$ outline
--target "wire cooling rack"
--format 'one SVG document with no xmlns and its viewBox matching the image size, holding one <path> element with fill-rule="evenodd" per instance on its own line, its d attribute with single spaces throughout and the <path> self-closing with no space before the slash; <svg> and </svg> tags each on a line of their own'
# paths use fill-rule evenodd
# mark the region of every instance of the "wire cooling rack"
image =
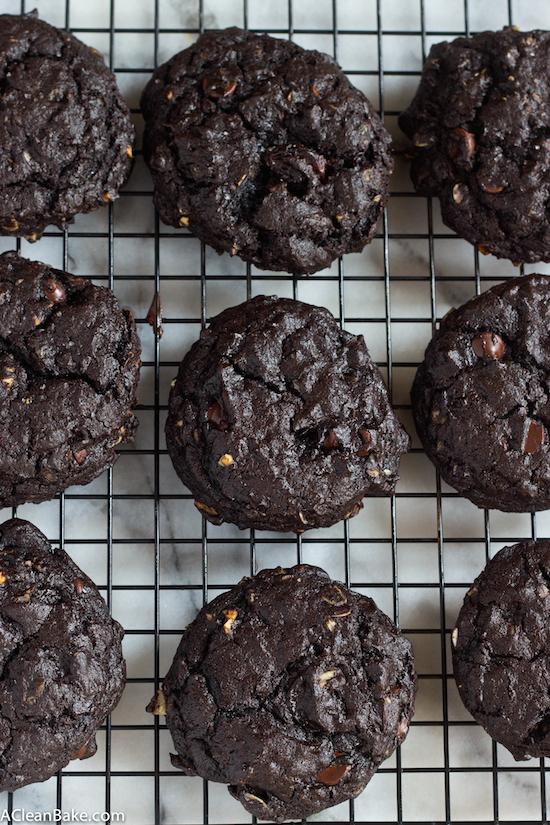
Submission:
<svg viewBox="0 0 550 825">
<path fill-rule="evenodd" d="M 484 257 L 442 225 L 437 204 L 413 194 L 395 117 L 413 96 L 424 56 L 433 42 L 515 22 L 523 28 L 550 27 L 550 13 L 545 2 L 491 0 L 285 0 L 125 0 L 0 0 L 0 12 L 21 13 L 37 6 L 43 18 L 72 32 L 104 53 L 130 103 L 140 131 L 139 95 L 153 67 L 193 41 L 201 29 L 237 24 L 331 52 L 378 107 L 395 139 L 397 154 L 391 201 L 374 242 L 360 255 L 348 256 L 322 273 L 306 278 L 262 272 L 226 256 L 219 257 L 185 232 L 162 226 L 153 210 L 150 181 L 138 147 L 134 172 L 120 199 L 103 210 L 77 219 L 65 232 L 49 230 L 37 244 L 16 243 L 22 253 L 109 285 L 136 314 L 144 350 L 139 409 L 140 427 L 135 445 L 123 450 L 114 468 L 87 487 L 73 488 L 53 502 L 19 507 L 18 514 L 35 522 L 53 542 L 60 542 L 102 589 L 110 608 L 126 629 L 127 687 L 119 707 L 98 735 L 98 753 L 86 762 L 72 762 L 59 776 L 0 798 L 0 810 L 122 812 L 130 825 L 251 822 L 251 818 L 221 786 L 182 776 L 169 765 L 170 738 L 162 720 L 143 711 L 170 662 L 180 635 L 201 604 L 260 567 L 304 561 L 319 564 L 357 590 L 371 594 L 413 641 L 420 678 L 417 712 L 405 745 L 386 761 L 361 796 L 312 818 L 316 822 L 548 822 L 545 760 L 516 763 L 473 722 L 458 700 L 449 657 L 449 634 L 464 593 L 489 556 L 504 545 L 528 536 L 550 537 L 550 517 L 481 512 L 442 484 L 416 442 L 402 464 L 401 480 L 394 498 L 370 500 L 356 519 L 297 537 L 206 525 L 173 472 L 165 447 L 163 430 L 169 386 L 182 355 L 211 315 L 258 292 L 287 295 L 327 306 L 351 332 L 362 333 L 387 379 L 398 414 L 413 434 L 408 393 L 415 368 L 440 316 L 472 295 L 517 272 L 511 264 Z M 156 294 L 161 296 L 163 337 L 147 324 L 147 311 Z M 0 249 L 14 248 L 14 240 L 3 238 Z"/>
</svg>

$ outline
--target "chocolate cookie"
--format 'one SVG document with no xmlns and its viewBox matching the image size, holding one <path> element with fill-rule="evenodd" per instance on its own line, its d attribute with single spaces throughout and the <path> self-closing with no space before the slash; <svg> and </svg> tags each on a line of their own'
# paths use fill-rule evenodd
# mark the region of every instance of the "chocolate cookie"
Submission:
<svg viewBox="0 0 550 825">
<path fill-rule="evenodd" d="M 392 164 L 389 136 L 367 98 L 351 84 L 336 63 L 325 54 L 304 49 L 289 41 L 232 28 L 203 34 L 197 42 L 157 69 L 144 92 L 141 103 L 146 123 L 144 151 L 154 179 L 155 203 L 165 224 L 188 228 L 219 252 L 228 252 L 265 269 L 303 273 L 315 273 L 346 252 L 358 252 L 371 240 L 386 200 Z"/>
<path fill-rule="evenodd" d="M 162 691 L 149 708 L 165 714 L 178 755 L 172 757 L 173 764 L 185 773 L 228 784 L 230 792 L 256 817 L 278 821 L 305 817 L 359 795 L 379 766 L 405 738 L 414 709 L 416 682 L 411 645 L 370 598 L 351 591 L 317 567 L 299 565 L 290 569 L 265 570 L 246 579 L 208 604 L 184 633 Z"/>
<path fill-rule="evenodd" d="M 550 80 L 548 69 L 550 54 L 550 33 L 543 31 L 522 32 L 508 28 L 498 32 L 487 32 L 434 45 L 425 64 L 420 86 L 412 103 L 399 119 L 400 126 L 415 144 L 416 153 L 412 163 L 412 181 L 421 194 L 440 197 L 443 221 L 462 237 L 480 246 L 481 251 L 516 261 L 550 261 L 550 225 L 547 208 L 550 192 Z"/>
<path fill-rule="evenodd" d="M 400 456 L 408 449 L 409 439 L 391 408 L 382 377 L 369 355 L 363 337 L 344 332 L 328 310 L 288 299 L 260 296 L 217 315 L 183 360 L 170 395 L 166 432 L 168 447 L 176 471 L 197 499 L 196 505 L 212 522 L 231 521 L 240 527 L 300 532 L 306 529 L 328 526 L 359 511 L 364 495 L 391 495 L 397 481 Z"/>
<path fill-rule="evenodd" d="M 95 752 L 95 732 L 118 702 L 124 688 L 125 666 L 121 651 L 122 627 L 110 617 L 104 601 L 94 584 L 61 549 L 52 549 L 44 535 L 29 522 L 13 519 L 0 526 L 0 791 L 11 791 L 24 785 L 48 779 L 75 758 L 86 758 Z"/>
<path fill-rule="evenodd" d="M 424 361 L 418 370 L 412 389 L 412 402 L 417 429 L 428 455 L 439 469 L 446 482 L 479 506 L 507 511 L 526 512 L 550 508 L 550 307 L 550 277 L 542 275 L 532 275 L 506 281 L 446 315 L 427 349 Z"/>
<path fill-rule="evenodd" d="M 78 213 L 88 212 L 114 199 L 130 170 L 134 132 L 129 111 L 118 90 L 114 76 L 105 65 L 100 54 L 69 34 L 39 20 L 34 12 L 23 16 L 0 15 L 0 78 L 2 90 L 2 106 L 0 112 L 0 234 L 38 236 L 48 224 L 64 225 Z"/>
<path fill-rule="evenodd" d="M 29 261 L 11 252 L 0 255 L 0 507 L 48 500 L 72 484 L 86 484 L 116 460 L 116 446 L 131 439 L 137 424 L 131 409 L 135 403 L 140 363 L 140 348 L 134 322 L 129 311 L 122 310 L 111 291 L 43 264 Z"/>
<path fill-rule="evenodd" d="M 469 711 L 491 736 L 507 748 L 516 759 L 550 756 L 550 541 L 524 541 L 513 546 L 504 548 L 490 561 L 467 594 L 452 635 L 454 672 L 461 698 Z"/>
</svg>

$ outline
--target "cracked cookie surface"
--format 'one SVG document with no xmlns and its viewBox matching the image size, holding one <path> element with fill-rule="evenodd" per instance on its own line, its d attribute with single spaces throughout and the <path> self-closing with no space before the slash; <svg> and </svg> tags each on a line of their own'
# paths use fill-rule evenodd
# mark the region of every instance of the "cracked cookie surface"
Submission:
<svg viewBox="0 0 550 825">
<path fill-rule="evenodd" d="M 40 20 L 33 14 L 19 15 L 0 15 L 0 78 L 2 89 L 2 104 L 0 108 L 0 234 L 37 236 L 49 223 L 62 226 L 78 213 L 88 212 L 114 199 L 130 170 L 134 132 L 129 111 L 118 90 L 113 73 L 106 67 L 100 54 L 71 35 Z"/>
<path fill-rule="evenodd" d="M 550 277 L 542 275 L 529 275 L 504 282 L 446 315 L 428 347 L 413 384 L 412 399 L 416 425 L 425 449 L 446 482 L 479 506 L 507 511 L 524 512 L 549 509 L 550 503 Z"/>
<path fill-rule="evenodd" d="M 469 711 L 491 737 L 506 747 L 516 759 L 550 756 L 550 542 L 540 540 L 523 542 L 502 549 L 487 565 L 468 592 L 452 635 L 454 672 L 461 698 Z"/>
<path fill-rule="evenodd" d="M 411 645 L 372 600 L 331 580 L 323 570 L 305 564 L 288 569 L 265 570 L 246 579 L 205 606 L 184 634 L 163 687 L 168 725 L 178 754 L 172 762 L 187 774 L 229 784 L 231 793 L 257 818 L 280 821 L 305 817 L 358 795 L 380 765 L 405 738 L 414 709 L 416 682 Z"/>
<path fill-rule="evenodd" d="M 548 66 L 550 55 L 550 33 L 542 31 L 522 32 L 509 28 L 497 32 L 488 32 L 433 45 L 425 64 L 419 88 L 412 103 L 399 119 L 400 126 L 417 147 L 411 168 L 411 176 L 418 193 L 440 197 L 443 221 L 462 237 L 479 246 L 481 251 L 519 262 L 550 261 L 550 224 L 548 219 L 550 151 L 550 112 Z"/>
<path fill-rule="evenodd" d="M 202 34 L 197 42 L 157 69 L 141 97 L 146 124 L 143 150 L 154 179 L 156 205 L 165 224 L 188 228 L 219 252 L 235 254 L 261 268 L 296 273 L 312 273 L 326 267 L 341 254 L 360 251 L 372 237 L 386 201 L 391 170 L 390 137 L 367 98 L 350 83 L 335 62 L 325 54 L 304 49 L 291 42 L 234 28 Z"/>
<path fill-rule="evenodd" d="M 116 460 L 116 446 L 132 439 L 138 421 L 131 412 L 135 403 L 140 363 L 140 348 L 134 322 L 129 312 L 122 310 L 112 291 L 37 262 L 32 262 L 10 252 L 0 256 L 0 507 L 50 499 L 70 485 L 87 483 Z"/>
<path fill-rule="evenodd" d="M 61 549 L 52 549 L 45 536 L 29 522 L 13 518 L 0 526 L 0 791 L 10 791 L 31 783 L 45 781 L 75 758 L 86 758 L 95 752 L 95 732 L 120 700 L 125 680 L 125 666 L 121 651 L 122 629 L 110 616 L 105 603 L 95 585 Z"/>
<path fill-rule="evenodd" d="M 392 410 L 382 377 L 371 359 L 362 336 L 347 334 L 327 310 L 289 299 L 260 296 L 218 314 L 184 358 L 170 395 L 166 432 L 168 448 L 177 473 L 196 497 L 198 508 L 214 523 L 224 519 L 245 528 L 297 531 L 327 526 L 356 513 L 365 495 L 391 495 L 397 481 L 400 456 L 408 449 L 409 439 Z"/>
</svg>

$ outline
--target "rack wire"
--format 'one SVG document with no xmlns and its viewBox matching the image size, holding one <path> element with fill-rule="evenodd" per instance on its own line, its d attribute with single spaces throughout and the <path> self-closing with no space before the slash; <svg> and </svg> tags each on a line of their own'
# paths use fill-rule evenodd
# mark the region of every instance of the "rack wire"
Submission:
<svg viewBox="0 0 550 825">
<path fill-rule="evenodd" d="M 200 605 L 259 567 L 305 561 L 320 564 L 355 589 L 373 595 L 413 641 L 420 678 L 418 710 L 405 744 L 380 769 L 362 796 L 312 818 L 315 822 L 366 823 L 548 822 L 545 760 L 516 764 L 477 727 L 458 702 L 449 659 L 449 632 L 464 592 L 494 550 L 525 537 L 550 535 L 550 521 L 544 514 L 512 517 L 476 510 L 442 483 L 416 443 L 403 464 L 403 477 L 394 498 L 368 501 L 362 515 L 348 523 L 294 537 L 210 526 L 193 511 L 192 500 L 171 471 L 163 434 L 168 388 L 184 350 L 214 313 L 259 292 L 284 294 L 327 305 L 350 331 L 363 333 L 388 382 L 396 409 L 412 433 L 407 389 L 426 342 L 450 303 L 457 304 L 518 270 L 480 255 L 441 224 L 437 203 L 417 197 L 407 180 L 405 160 L 398 155 L 390 204 L 374 241 L 361 256 L 349 256 L 324 272 L 307 278 L 263 272 L 225 256 L 218 258 L 189 234 L 164 227 L 152 209 L 151 186 L 138 148 L 134 173 L 119 201 L 96 214 L 79 218 L 65 231 L 51 230 L 34 246 L 17 241 L 18 251 L 104 282 L 135 308 L 144 352 L 137 445 L 124 449 L 116 466 L 89 487 L 71 489 L 53 502 L 18 509 L 63 546 L 100 586 L 110 607 L 126 628 L 125 650 L 129 666 L 126 696 L 100 733 L 98 754 L 86 763 L 74 763 L 47 783 L 4 796 L 5 809 L 122 811 L 131 825 L 171 825 L 252 821 L 222 786 L 184 777 L 169 764 L 170 741 L 163 719 L 147 717 L 142 710 L 164 675 L 184 626 Z M 23 13 L 37 5 L 42 16 L 104 51 L 139 119 L 138 92 L 152 69 L 206 28 L 237 24 L 333 52 L 354 81 L 368 92 L 393 132 L 399 108 L 410 99 L 430 43 L 472 32 L 483 15 L 481 0 L 450 2 L 453 24 L 441 31 L 440 0 L 318 0 L 314 5 L 300 0 L 273 0 L 269 12 L 262 0 L 134 0 L 133 8 L 122 0 L 41 0 L 0 0 L 0 12 Z M 164 306 L 163 337 L 146 323 L 147 306 L 158 293 Z M 492 26 L 515 23 L 513 0 L 494 0 Z M 134 43 L 135 59 L 127 58 L 127 43 Z M 13 248 L 13 240 L 1 239 L 2 248 Z"/>
</svg>

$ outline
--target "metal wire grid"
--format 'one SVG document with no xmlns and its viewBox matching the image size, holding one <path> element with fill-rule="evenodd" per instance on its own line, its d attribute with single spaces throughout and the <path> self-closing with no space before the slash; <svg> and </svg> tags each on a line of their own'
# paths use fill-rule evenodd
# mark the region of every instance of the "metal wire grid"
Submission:
<svg viewBox="0 0 550 825">
<path fill-rule="evenodd" d="M 152 694 L 162 677 L 161 646 L 167 636 L 173 649 L 183 628 L 162 629 L 161 604 L 167 590 L 198 591 L 203 604 L 234 581 L 209 581 L 209 553 L 223 552 L 232 543 L 248 543 L 250 572 L 256 572 L 260 546 L 291 549 L 297 562 L 320 547 L 334 545 L 334 553 L 343 551 L 343 568 L 346 584 L 368 592 L 389 588 L 396 621 L 400 614 L 400 590 L 434 588 L 437 594 L 439 627 L 425 626 L 409 629 L 418 641 L 424 636 L 437 637 L 441 663 L 435 672 L 420 672 L 421 684 L 432 683 L 440 693 L 441 719 L 413 721 L 412 733 L 421 727 L 440 728 L 444 764 L 436 767 L 403 765 L 402 753 L 397 751 L 394 764 L 385 763 L 378 773 L 395 777 L 395 807 L 383 820 L 402 824 L 409 821 L 459 823 L 453 816 L 451 784 L 455 775 L 490 774 L 492 789 L 491 814 L 470 817 L 469 821 L 547 821 L 545 762 L 515 768 L 515 774 L 537 774 L 540 778 L 540 813 L 511 818 L 501 811 L 499 796 L 510 769 L 497 755 L 497 746 L 493 742 L 490 764 L 456 768 L 450 760 L 450 729 L 461 726 L 475 730 L 472 720 L 450 720 L 449 706 L 452 675 L 448 663 L 448 635 L 446 616 L 445 546 L 463 542 L 460 536 L 444 536 L 444 502 L 458 499 L 436 479 L 435 493 L 419 490 L 400 492 L 389 501 L 389 535 L 382 539 L 356 534 L 345 521 L 338 536 L 313 534 L 296 537 L 247 534 L 227 538 L 203 521 L 199 536 L 165 538 L 162 530 L 161 506 L 164 501 L 184 502 L 192 498 L 178 486 L 168 494 L 161 489 L 161 460 L 166 454 L 162 426 L 164 403 L 162 369 L 175 373 L 178 361 L 162 359 L 161 338 L 156 332 L 152 352 L 143 365 L 153 372 L 152 400 L 139 404 L 139 417 L 153 416 L 153 447 L 136 449 L 131 452 L 153 458 L 153 493 L 118 493 L 114 491 L 112 469 L 107 472 L 105 493 L 91 493 L 85 487 L 58 497 L 56 537 L 73 554 L 79 545 L 105 545 L 106 553 L 105 578 L 99 581 L 110 608 L 117 591 L 135 591 L 135 600 L 143 593 L 153 594 L 153 627 L 127 630 L 127 636 L 153 637 L 153 670 L 147 677 L 129 676 L 129 685 L 148 685 Z M 385 356 L 380 362 L 392 390 L 396 370 L 411 368 L 411 362 L 392 359 L 392 285 L 400 281 L 428 285 L 430 313 L 427 317 L 399 315 L 400 324 L 428 323 L 435 329 L 438 316 L 438 287 L 444 281 L 463 282 L 477 293 L 491 277 L 483 274 L 477 251 L 472 251 L 473 274 L 449 277 L 437 273 L 434 243 L 453 234 L 436 230 L 436 205 L 401 190 L 393 196 L 408 199 L 412 209 L 426 209 L 428 233 L 390 232 L 386 213 L 376 240 L 382 244 L 382 270 L 350 275 L 342 259 L 330 272 L 307 278 L 308 283 L 332 282 L 337 288 L 338 313 L 342 323 L 377 324 L 381 319 L 376 315 L 350 319 L 346 314 L 346 289 L 377 284 L 383 287 Z M 208 273 L 206 248 L 200 246 L 200 273 L 161 274 L 161 245 L 167 237 L 176 237 L 154 218 L 154 232 L 123 232 L 116 230 L 114 206 L 108 205 L 107 231 L 83 231 L 76 228 L 45 233 L 45 238 L 56 238 L 62 245 L 63 267 L 69 269 L 70 240 L 80 237 L 107 248 L 107 270 L 99 279 L 113 288 L 124 281 L 148 283 L 151 298 L 173 281 L 200 282 L 200 316 L 165 318 L 164 325 L 206 324 L 209 317 L 208 283 L 221 277 Z M 180 775 L 163 767 L 162 751 L 167 745 L 164 724 L 157 717 L 150 723 L 115 724 L 108 720 L 104 729 L 105 745 L 102 765 L 76 770 L 73 763 L 56 778 L 55 806 L 64 809 L 64 781 L 71 777 L 101 777 L 104 781 L 104 809 L 111 812 L 113 780 L 123 776 L 138 782 L 153 779 L 152 825 L 181 821 L 167 816 L 163 803 L 163 779 Z M 420 36 L 424 57 L 430 40 L 470 33 L 470 3 L 464 0 L 464 31 L 426 31 L 426 0 L 409 0 L 420 9 L 420 30 L 383 29 L 382 0 L 372 0 L 376 7 L 376 27 L 347 30 L 338 27 L 338 0 L 332 0 L 332 27 L 328 29 L 294 28 L 294 2 L 287 0 L 288 27 L 269 31 L 277 36 L 330 35 L 334 56 L 338 59 L 339 36 L 349 34 L 370 35 L 376 38 L 377 69 L 348 72 L 376 79 L 381 113 L 392 118 L 399 112 L 386 108 L 385 78 L 420 74 L 417 70 L 384 70 L 384 35 Z M 113 584 L 113 554 L 118 545 L 127 545 L 130 540 L 114 536 L 114 510 L 119 501 L 152 501 L 153 535 L 133 538 L 136 555 L 143 545 L 154 544 L 152 584 Z M 85 40 L 92 34 L 108 36 L 110 66 L 120 73 L 147 73 L 145 68 L 118 69 L 113 65 L 115 38 L 119 31 L 154 37 L 154 65 L 159 63 L 159 38 L 165 34 L 194 34 L 206 28 L 204 0 L 198 2 L 198 28 L 167 28 L 160 25 L 159 0 L 154 0 L 154 23 L 150 28 L 115 27 L 115 0 L 109 0 L 109 26 L 98 28 L 71 28 L 71 0 L 64 0 L 64 26 Z M 153 771 L 112 770 L 112 738 L 120 731 L 151 731 L 155 734 Z M 200 582 L 191 584 L 163 583 L 161 576 L 162 554 L 168 544 L 200 547 L 201 561 Z M 120 275 L 115 270 L 115 240 L 149 238 L 154 244 L 154 271 L 149 275 Z M 66 510 L 70 501 L 101 502 L 105 509 L 106 538 L 66 536 Z M 398 530 L 397 504 L 404 499 L 434 499 L 436 510 L 436 535 L 408 536 Z M 399 580 L 400 547 L 420 543 L 437 549 L 437 580 L 406 582 Z M 388 544 L 391 555 L 391 583 L 354 577 L 353 550 L 374 546 L 378 541 Z M 391 275 L 390 241 L 425 241 L 428 246 L 428 267 L 424 275 Z M 409 776 L 443 780 L 444 801 L 439 815 L 432 817 L 427 796 L 416 810 L 404 809 L 404 783 Z M 234 283 L 245 281 L 247 297 L 275 279 L 296 298 L 305 279 L 277 273 L 276 277 L 247 267 L 242 275 L 226 275 Z M 366 822 L 374 819 L 353 801 L 337 809 L 337 819 L 329 810 L 314 819 L 320 822 Z M 192 821 L 185 812 L 185 792 L 181 796 L 182 822 L 220 822 L 210 811 L 211 788 L 205 781 L 202 788 L 202 816 Z M 486 559 L 492 549 L 491 516 L 484 512 L 483 535 L 468 540 L 483 542 Z M 122 208 L 132 209 L 132 198 L 152 195 L 149 189 L 123 191 Z M 22 791 L 7 796 L 8 812 L 18 806 Z M 243 0 L 241 24 L 249 25 L 249 0 Z M 138 320 L 143 337 L 153 334 L 142 316 Z M 461 594 L 469 586 L 471 580 L 452 583 Z M 531 535 L 537 537 L 537 516 L 530 517 Z M 394 406 L 406 416 L 409 405 L 397 402 Z M 508 0 L 508 23 L 513 24 L 512 1 Z M 522 535 L 506 535 L 507 543 L 521 539 Z M 21 1 L 21 14 L 34 6 Z M 189 236 L 181 232 L 177 237 L 185 244 Z M 33 252 L 40 259 L 40 241 Z M 423 803 L 429 813 L 422 817 Z M 357 3 L 357 17 L 363 11 Z M 422 453 L 416 446 L 412 454 Z"/>
</svg>

